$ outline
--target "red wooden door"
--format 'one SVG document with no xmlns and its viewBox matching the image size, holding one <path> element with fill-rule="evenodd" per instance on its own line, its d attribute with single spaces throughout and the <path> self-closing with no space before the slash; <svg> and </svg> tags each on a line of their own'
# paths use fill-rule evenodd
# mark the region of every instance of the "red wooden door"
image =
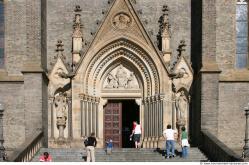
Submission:
<svg viewBox="0 0 249 165">
<path fill-rule="evenodd" d="M 104 138 L 105 142 L 112 138 L 113 141 L 113 147 L 116 148 L 121 148 L 122 146 L 122 108 L 122 103 L 107 103 L 107 104 L 104 108 Z"/>
</svg>

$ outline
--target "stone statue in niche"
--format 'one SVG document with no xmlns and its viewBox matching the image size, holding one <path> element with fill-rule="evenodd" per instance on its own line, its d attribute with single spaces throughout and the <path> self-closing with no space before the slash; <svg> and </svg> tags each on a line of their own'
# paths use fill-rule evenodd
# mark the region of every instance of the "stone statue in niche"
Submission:
<svg viewBox="0 0 249 165">
<path fill-rule="evenodd" d="M 188 105 L 188 101 L 185 95 L 184 91 L 179 92 L 181 93 L 176 94 L 176 111 L 177 117 L 176 115 L 177 121 L 178 124 L 184 124 L 185 126 L 186 122 L 187 115 Z"/>
<path fill-rule="evenodd" d="M 56 113 L 56 123 L 57 127 L 59 130 L 59 136 L 58 140 L 63 140 L 65 139 L 64 134 L 64 130 L 66 126 L 67 116 L 67 107 L 68 105 L 66 95 L 62 93 L 59 93 L 55 98 L 54 102 Z"/>
<path fill-rule="evenodd" d="M 127 73 L 124 68 L 122 64 L 118 67 L 118 69 L 116 75 L 116 76 L 118 83 L 118 87 L 121 88 L 125 88 L 127 85 L 127 79 L 128 81 Z"/>
</svg>

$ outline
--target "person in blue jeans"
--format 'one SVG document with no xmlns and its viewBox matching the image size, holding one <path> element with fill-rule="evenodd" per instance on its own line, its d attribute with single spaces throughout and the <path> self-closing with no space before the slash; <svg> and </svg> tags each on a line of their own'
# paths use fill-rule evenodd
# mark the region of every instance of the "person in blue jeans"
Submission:
<svg viewBox="0 0 249 165">
<path fill-rule="evenodd" d="M 166 156 L 165 158 L 167 159 L 171 157 L 175 157 L 175 137 L 177 137 L 177 131 L 176 131 L 171 128 L 171 125 L 167 125 L 167 129 L 163 131 L 163 134 L 166 140 Z"/>
<path fill-rule="evenodd" d="M 106 151 L 108 152 L 106 153 L 110 155 L 112 152 L 113 147 L 113 143 L 112 139 L 109 139 L 109 141 L 107 141 L 107 150 Z"/>
<path fill-rule="evenodd" d="M 181 129 L 181 139 L 182 153 L 182 158 L 187 158 L 188 154 L 188 147 L 190 146 L 188 142 L 188 136 L 186 130 L 185 126 L 184 128 L 183 126 Z"/>
</svg>

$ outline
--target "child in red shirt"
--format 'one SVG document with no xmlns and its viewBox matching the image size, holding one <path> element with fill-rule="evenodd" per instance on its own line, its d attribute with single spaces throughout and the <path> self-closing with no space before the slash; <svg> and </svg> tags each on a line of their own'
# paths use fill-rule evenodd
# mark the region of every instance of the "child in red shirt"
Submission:
<svg viewBox="0 0 249 165">
<path fill-rule="evenodd" d="M 40 156 L 39 161 L 42 162 L 51 162 L 52 161 L 52 157 L 50 156 L 48 152 L 44 152 L 43 155 Z"/>
</svg>

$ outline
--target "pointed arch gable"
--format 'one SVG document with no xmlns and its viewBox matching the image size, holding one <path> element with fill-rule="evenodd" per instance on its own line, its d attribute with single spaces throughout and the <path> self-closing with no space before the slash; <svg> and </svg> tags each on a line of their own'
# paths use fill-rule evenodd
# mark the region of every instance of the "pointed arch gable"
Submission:
<svg viewBox="0 0 249 165">
<path fill-rule="evenodd" d="M 115 59 L 120 58 L 126 59 L 132 63 L 139 68 L 139 69 L 142 75 L 143 74 L 146 79 L 146 82 L 151 85 L 149 86 L 151 87 L 147 86 L 146 89 L 148 95 L 151 95 L 155 93 L 159 93 L 160 89 L 160 83 L 159 74 L 160 74 L 156 64 L 147 52 L 146 52 L 140 47 L 136 44 L 128 40 L 123 39 L 119 39 L 119 40 L 111 42 L 111 43 L 107 45 L 95 54 L 92 58 L 88 58 L 90 62 L 84 63 L 87 65 L 82 65 L 81 71 L 82 75 L 81 80 L 82 78 L 82 84 L 84 82 L 83 92 L 89 93 L 87 92 L 96 92 L 96 91 L 95 87 L 90 85 L 97 81 L 100 81 L 95 77 L 98 77 L 100 72 L 107 67 L 109 66 L 105 65 L 111 61 L 115 61 Z"/>
</svg>

